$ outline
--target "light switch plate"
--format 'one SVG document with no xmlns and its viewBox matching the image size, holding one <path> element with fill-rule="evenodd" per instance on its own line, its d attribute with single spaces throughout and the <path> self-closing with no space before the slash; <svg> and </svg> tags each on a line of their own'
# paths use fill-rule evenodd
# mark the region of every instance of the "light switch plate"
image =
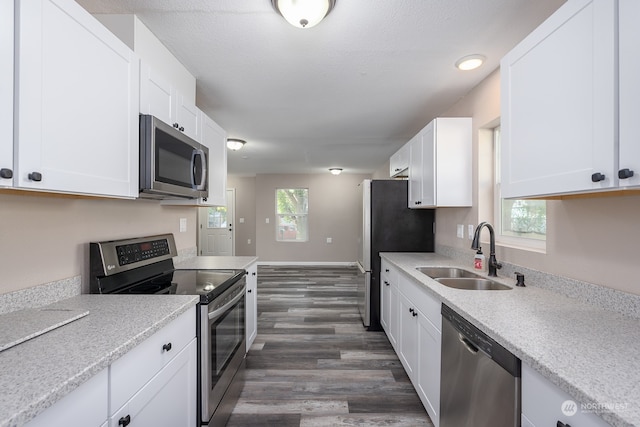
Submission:
<svg viewBox="0 0 640 427">
<path fill-rule="evenodd" d="M 468 226 L 468 239 L 472 241 L 475 231 L 474 225 L 470 224 Z"/>
<path fill-rule="evenodd" d="M 179 225 L 179 231 L 182 232 L 186 232 L 187 230 L 187 218 L 180 218 Z"/>
<path fill-rule="evenodd" d="M 270 219 L 269 218 L 265 218 L 265 223 L 268 224 L 270 223 Z"/>
<path fill-rule="evenodd" d="M 461 224 L 457 224 L 457 237 L 463 239 L 464 237 L 464 226 Z"/>
<path fill-rule="evenodd" d="M 243 223 L 245 222 L 245 218 L 241 217 L 240 219 L 239 217 L 239 223 Z"/>
</svg>

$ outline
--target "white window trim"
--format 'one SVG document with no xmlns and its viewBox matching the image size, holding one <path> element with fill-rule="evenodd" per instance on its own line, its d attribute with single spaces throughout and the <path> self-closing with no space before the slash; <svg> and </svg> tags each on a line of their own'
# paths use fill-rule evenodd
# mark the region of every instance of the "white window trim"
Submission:
<svg viewBox="0 0 640 427">
<path fill-rule="evenodd" d="M 502 235 L 502 201 L 499 182 L 494 182 L 494 191 L 493 195 L 494 207 L 495 241 L 497 246 L 505 247 L 541 253 L 546 253 L 546 240 L 532 239 L 521 237 Z M 495 137 L 494 135 L 493 145 L 495 165 L 501 165 L 500 153 L 496 146 Z M 498 167 L 494 167 L 494 177 L 495 171 L 499 170 Z"/>
</svg>

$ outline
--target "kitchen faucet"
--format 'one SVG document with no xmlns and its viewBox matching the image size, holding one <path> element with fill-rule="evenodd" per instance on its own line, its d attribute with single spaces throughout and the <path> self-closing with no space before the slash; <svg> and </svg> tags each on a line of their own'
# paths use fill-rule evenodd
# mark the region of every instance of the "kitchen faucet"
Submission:
<svg viewBox="0 0 640 427">
<path fill-rule="evenodd" d="M 480 237 L 481 231 L 483 227 L 487 227 L 489 231 L 490 235 L 490 254 L 488 264 L 488 276 L 493 277 L 497 277 L 497 269 L 502 268 L 502 264 L 496 260 L 495 251 L 495 239 L 494 230 L 490 223 L 485 222 L 481 222 L 477 227 L 475 231 L 474 236 L 471 247 L 471 249 L 476 250 L 480 249 Z"/>
</svg>

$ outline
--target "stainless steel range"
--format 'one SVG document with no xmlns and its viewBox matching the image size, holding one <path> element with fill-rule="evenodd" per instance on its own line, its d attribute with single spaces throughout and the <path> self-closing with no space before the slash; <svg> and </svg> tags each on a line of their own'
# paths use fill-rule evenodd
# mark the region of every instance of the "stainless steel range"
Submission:
<svg viewBox="0 0 640 427">
<path fill-rule="evenodd" d="M 177 255 L 173 234 L 166 234 L 139 238 L 90 243 L 90 292 L 97 294 L 167 294 L 200 295 L 197 323 L 198 351 L 198 407 L 201 425 L 224 426 L 242 389 L 244 381 L 245 351 L 245 306 L 246 270 L 175 270 L 172 258 Z"/>
</svg>

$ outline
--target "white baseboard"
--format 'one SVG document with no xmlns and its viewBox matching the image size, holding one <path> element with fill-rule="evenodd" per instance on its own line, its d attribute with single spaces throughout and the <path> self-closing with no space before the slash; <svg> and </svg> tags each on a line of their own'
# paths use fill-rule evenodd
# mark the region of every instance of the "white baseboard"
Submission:
<svg viewBox="0 0 640 427">
<path fill-rule="evenodd" d="M 349 267 L 353 267 L 357 265 L 356 262 L 328 262 L 298 261 L 258 261 L 256 264 L 266 266 L 332 266 Z"/>
</svg>

